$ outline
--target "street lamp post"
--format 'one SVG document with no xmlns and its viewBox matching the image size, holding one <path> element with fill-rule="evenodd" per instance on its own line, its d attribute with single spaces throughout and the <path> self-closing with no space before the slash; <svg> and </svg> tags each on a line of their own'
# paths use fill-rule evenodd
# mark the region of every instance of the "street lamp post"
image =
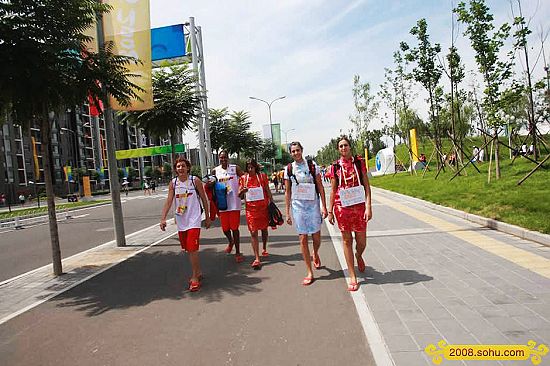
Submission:
<svg viewBox="0 0 550 366">
<path fill-rule="evenodd" d="M 286 96 L 283 96 L 276 98 L 269 102 L 262 99 L 255 97 L 251 96 L 248 98 L 255 100 L 257 100 L 263 102 L 268 106 L 269 116 L 269 120 L 271 136 L 272 143 L 274 146 L 274 141 L 272 125 L 272 117 L 271 106 L 275 101 L 280 100 L 286 98 Z M 275 167 L 275 158 L 273 158 L 272 161 L 272 171 Z"/>
<path fill-rule="evenodd" d="M 294 130 L 296 129 L 292 128 L 287 130 L 282 130 L 285 135 L 285 146 L 288 147 L 288 133 L 292 131 L 296 131 Z"/>
</svg>

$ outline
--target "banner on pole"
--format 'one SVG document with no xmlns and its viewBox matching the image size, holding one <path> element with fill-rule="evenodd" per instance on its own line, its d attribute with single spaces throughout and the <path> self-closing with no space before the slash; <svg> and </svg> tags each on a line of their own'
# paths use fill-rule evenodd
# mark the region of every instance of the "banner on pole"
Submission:
<svg viewBox="0 0 550 366">
<path fill-rule="evenodd" d="M 417 143 L 416 128 L 415 130 L 414 128 L 410 130 L 410 135 L 411 151 L 413 156 L 412 157 L 413 162 L 417 162 L 419 161 L 419 157 Z"/>
<path fill-rule="evenodd" d="M 186 47 L 183 24 L 179 24 L 151 29 L 151 39 L 152 61 L 164 60 L 178 57 L 182 57 L 186 55 Z"/>
<path fill-rule="evenodd" d="M 92 196 L 91 192 L 90 177 L 88 176 L 84 176 L 82 177 L 83 181 L 83 186 L 84 196 L 86 197 L 90 197 Z"/>
<path fill-rule="evenodd" d="M 272 129 L 273 143 L 274 143 L 276 147 L 276 151 L 275 158 L 277 159 L 281 159 L 282 157 L 281 139 L 281 135 L 280 124 L 278 123 L 276 124 L 272 124 Z"/>
<path fill-rule="evenodd" d="M 172 154 L 172 145 L 165 145 L 163 146 L 157 146 L 141 148 L 125 150 L 120 150 L 116 151 L 116 158 L 117 160 L 142 157 L 167 154 Z M 185 153 L 185 144 L 176 144 L 174 148 L 174 153 Z"/>
<path fill-rule="evenodd" d="M 132 102 L 130 106 L 124 107 L 118 104 L 112 96 L 110 102 L 113 110 L 144 110 L 153 108 L 152 79 L 151 40 L 149 0 L 105 0 L 104 2 L 112 6 L 112 10 L 104 16 L 103 20 L 105 39 L 114 43 L 114 53 L 122 55 L 134 57 L 140 60 L 141 63 L 128 65 L 129 72 L 140 76 L 129 80 L 145 90 L 139 93 L 142 101 L 136 100 Z"/>
</svg>

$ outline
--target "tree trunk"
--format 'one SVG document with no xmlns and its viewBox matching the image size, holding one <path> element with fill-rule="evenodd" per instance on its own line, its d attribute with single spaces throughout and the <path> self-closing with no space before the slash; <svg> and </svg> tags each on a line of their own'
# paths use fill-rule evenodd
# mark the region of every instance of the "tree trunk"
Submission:
<svg viewBox="0 0 550 366">
<path fill-rule="evenodd" d="M 53 274 L 58 276 L 63 274 L 58 229 L 55 205 L 55 194 L 53 186 L 51 168 L 52 163 L 51 160 L 51 120 L 48 113 L 47 108 L 44 108 L 44 113 L 42 121 L 41 132 L 42 155 L 44 178 L 47 198 L 49 225 L 52 254 Z"/>
<path fill-rule="evenodd" d="M 495 177 L 496 179 L 500 179 L 500 173 L 499 154 L 499 145 L 500 145 L 498 141 L 498 129 L 496 126 L 494 129 L 494 135 L 495 141 L 494 139 L 495 147 Z"/>
<path fill-rule="evenodd" d="M 108 170 L 110 191 L 112 204 L 113 217 L 113 221 L 115 232 L 115 237 L 118 248 L 126 246 L 124 224 L 123 217 L 123 213 L 120 196 L 120 185 L 118 175 L 117 161 L 115 155 L 115 140 L 114 125 L 112 115 L 112 111 L 109 107 L 109 102 L 107 98 L 104 102 L 105 109 L 104 110 L 105 128 L 107 147 Z"/>
</svg>

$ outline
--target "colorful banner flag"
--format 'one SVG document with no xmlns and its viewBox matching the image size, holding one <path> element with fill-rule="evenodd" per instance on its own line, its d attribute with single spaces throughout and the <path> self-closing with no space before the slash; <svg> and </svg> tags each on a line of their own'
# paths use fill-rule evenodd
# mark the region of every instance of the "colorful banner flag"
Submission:
<svg viewBox="0 0 550 366">
<path fill-rule="evenodd" d="M 172 152 L 172 145 L 166 145 L 162 146 L 157 146 L 141 148 L 126 150 L 120 150 L 116 151 L 116 159 L 119 160 L 132 158 L 136 158 L 149 156 L 171 154 Z M 175 153 L 185 153 L 185 144 L 176 144 L 174 150 Z"/>
<path fill-rule="evenodd" d="M 276 159 L 280 159 L 282 158 L 281 139 L 281 135 L 280 124 L 276 123 L 278 124 L 272 124 L 272 126 L 271 130 L 272 134 L 273 142 L 277 148 L 275 157 Z"/>
<path fill-rule="evenodd" d="M 83 186 L 84 196 L 86 197 L 90 197 L 92 196 L 91 192 L 90 177 L 88 176 L 83 176 Z"/>
<path fill-rule="evenodd" d="M 64 166 L 63 169 L 64 169 L 65 177 L 65 181 L 71 182 L 75 181 L 73 179 L 72 171 L 72 167 L 70 166 Z"/>
<path fill-rule="evenodd" d="M 417 162 L 419 161 L 419 157 L 417 143 L 416 128 L 415 130 L 414 128 L 410 130 L 410 142 L 411 146 L 412 158 L 413 162 Z"/>
<path fill-rule="evenodd" d="M 40 179 L 40 170 L 37 150 L 36 141 L 34 137 L 31 137 L 32 148 L 33 154 L 34 170 L 35 180 L 37 183 Z"/>
<path fill-rule="evenodd" d="M 142 62 L 136 65 L 128 65 L 129 72 L 140 76 L 129 80 L 145 90 L 139 94 L 142 101 L 134 100 L 129 107 L 124 107 L 120 105 L 112 97 L 110 102 L 113 110 L 144 110 L 153 108 L 152 79 L 151 42 L 150 15 L 149 0 L 106 0 L 103 2 L 111 5 L 113 9 L 109 13 L 104 15 L 103 21 L 105 40 L 114 42 L 114 53 L 117 54 L 135 57 Z"/>
</svg>

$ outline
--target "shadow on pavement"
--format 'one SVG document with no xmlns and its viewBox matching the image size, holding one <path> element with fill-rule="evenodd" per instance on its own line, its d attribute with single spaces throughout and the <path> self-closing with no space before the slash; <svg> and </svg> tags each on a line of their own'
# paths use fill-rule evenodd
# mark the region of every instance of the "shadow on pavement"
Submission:
<svg viewBox="0 0 550 366">
<path fill-rule="evenodd" d="M 175 251 L 171 246 L 167 248 L 158 248 L 143 252 L 68 291 L 64 292 L 53 299 L 57 307 L 73 307 L 89 316 L 97 316 L 109 311 L 147 305 L 155 301 L 187 299 L 193 301 L 220 302 L 226 296 L 239 296 L 252 292 L 262 292 L 261 282 L 270 278 L 262 276 L 262 270 L 254 271 L 249 265 L 253 258 L 248 254 L 244 263 L 236 264 L 233 255 L 227 255 L 212 248 L 206 248 L 200 251 L 200 260 L 204 276 L 203 285 L 199 293 L 188 292 L 188 280 L 191 274 L 188 256 L 180 252 L 178 247 Z M 293 267 L 295 262 L 301 262 L 301 254 L 291 255 L 270 255 L 263 267 L 281 263 Z M 179 245 L 174 240 L 174 247 Z"/>
<path fill-rule="evenodd" d="M 368 284 L 372 284 L 379 285 L 391 283 L 402 283 L 405 285 L 412 285 L 421 282 L 430 281 L 434 279 L 433 277 L 423 274 L 419 273 L 414 270 L 394 270 L 387 272 L 380 272 L 369 266 L 367 266 L 365 271 L 365 275 L 366 279 L 361 283 Z"/>
</svg>

